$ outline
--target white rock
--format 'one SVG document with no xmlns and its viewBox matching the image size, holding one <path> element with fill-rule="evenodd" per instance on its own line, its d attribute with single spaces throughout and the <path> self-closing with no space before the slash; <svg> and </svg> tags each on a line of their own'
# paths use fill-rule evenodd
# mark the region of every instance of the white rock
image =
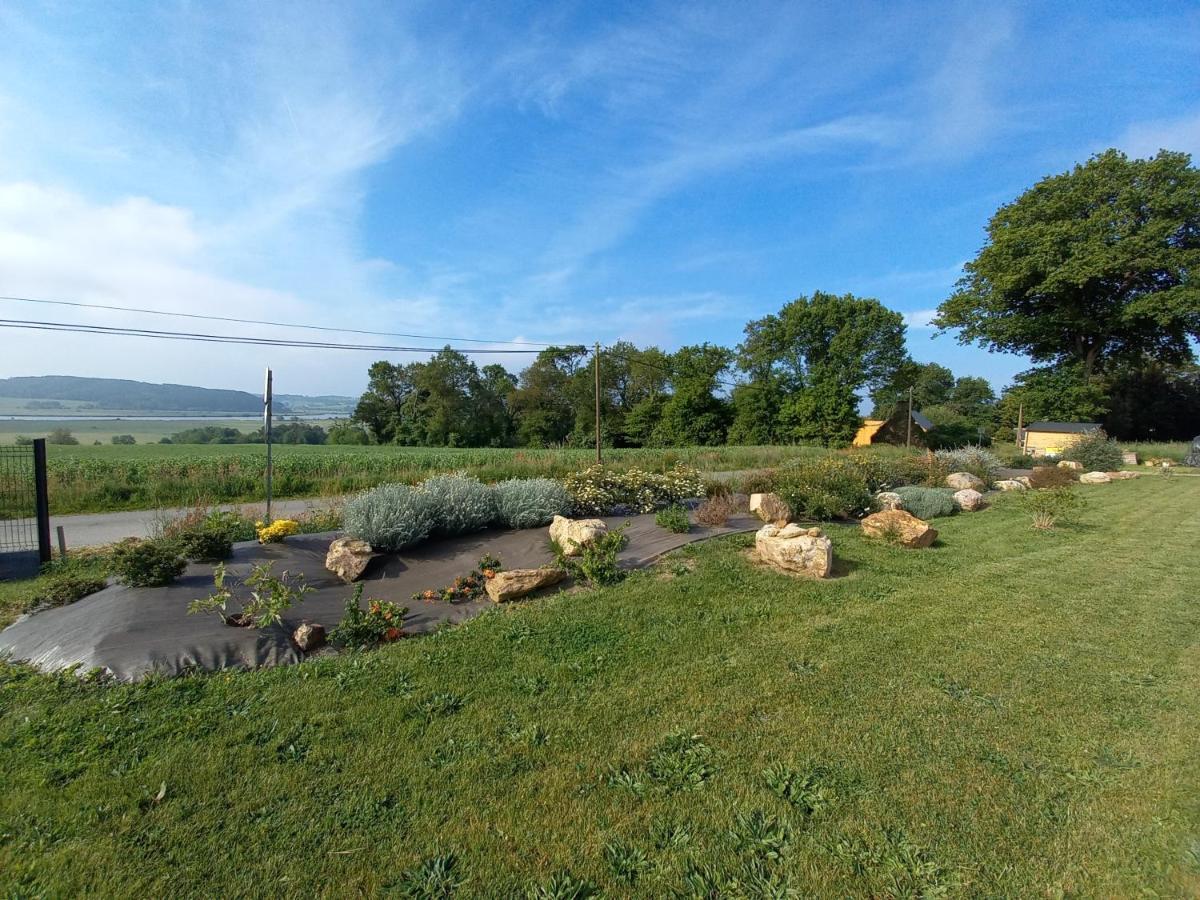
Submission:
<svg viewBox="0 0 1200 900">
<path fill-rule="evenodd" d="M 607 524 L 601 519 L 591 519 L 572 520 L 556 514 L 549 528 L 550 537 L 563 551 L 566 556 L 576 556 L 581 553 L 582 547 L 592 544 L 607 533 Z"/>
<path fill-rule="evenodd" d="M 965 511 L 975 511 L 984 507 L 986 504 L 983 494 L 976 490 L 966 488 L 958 491 L 953 494 L 953 499 L 956 505 L 961 509 Z"/>
<path fill-rule="evenodd" d="M 876 494 L 874 498 L 876 505 L 881 510 L 903 509 L 903 499 L 898 493 L 889 491 L 884 491 Z"/>
<path fill-rule="evenodd" d="M 986 489 L 986 483 L 980 478 L 970 473 L 964 472 L 951 473 L 946 478 L 946 485 L 956 490 L 969 489 L 979 491 Z"/>
<path fill-rule="evenodd" d="M 756 534 L 756 549 L 760 560 L 782 571 L 807 575 L 819 578 L 829 577 L 833 562 L 832 543 L 819 528 L 804 528 L 793 523 L 782 527 L 772 524 L 764 525 Z"/>
</svg>

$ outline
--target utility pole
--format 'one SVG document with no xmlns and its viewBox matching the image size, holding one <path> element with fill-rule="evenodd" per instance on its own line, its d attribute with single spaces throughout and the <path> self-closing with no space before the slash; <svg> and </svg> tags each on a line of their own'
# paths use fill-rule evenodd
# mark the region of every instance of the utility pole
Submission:
<svg viewBox="0 0 1200 900">
<path fill-rule="evenodd" d="M 264 401 L 264 438 L 266 446 L 266 503 L 265 524 L 271 525 L 272 481 L 273 473 L 272 452 L 272 371 L 268 366 L 265 376 Z"/>
<path fill-rule="evenodd" d="M 906 448 L 911 449 L 912 438 L 913 410 L 913 386 L 910 385 L 909 391 L 908 402 L 907 430 L 906 441 Z"/>
<path fill-rule="evenodd" d="M 599 343 L 596 341 L 594 351 L 594 374 L 595 396 L 595 439 L 596 461 L 597 465 L 601 463 L 601 428 L 600 405 L 600 384 L 599 361 Z"/>
</svg>

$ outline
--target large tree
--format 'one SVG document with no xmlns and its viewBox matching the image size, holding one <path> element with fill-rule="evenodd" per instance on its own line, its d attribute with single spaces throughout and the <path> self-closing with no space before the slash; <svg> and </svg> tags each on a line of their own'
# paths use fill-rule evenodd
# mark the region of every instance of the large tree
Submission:
<svg viewBox="0 0 1200 900">
<path fill-rule="evenodd" d="M 936 324 L 943 329 L 959 329 L 958 341 L 1028 355 L 1036 362 L 1072 367 L 1084 382 L 1118 362 L 1153 358 L 1172 365 L 1193 360 L 1192 342 L 1200 337 L 1200 171 L 1191 166 L 1188 154 L 1160 151 L 1153 159 L 1133 160 L 1111 148 L 1066 173 L 1045 178 L 995 214 L 988 224 L 988 242 L 968 265 L 955 293 L 941 304 Z"/>
<path fill-rule="evenodd" d="M 739 353 L 739 364 L 757 390 L 737 394 L 764 412 L 770 404 L 777 403 L 778 438 L 785 441 L 814 440 L 832 444 L 848 442 L 858 424 L 857 393 L 863 389 L 876 389 L 890 381 L 907 358 L 904 343 L 905 328 L 902 317 L 874 299 L 815 292 L 811 298 L 803 296 L 785 305 L 778 313 L 748 323 Z M 757 412 L 739 413 L 735 421 L 747 424 Z"/>
</svg>

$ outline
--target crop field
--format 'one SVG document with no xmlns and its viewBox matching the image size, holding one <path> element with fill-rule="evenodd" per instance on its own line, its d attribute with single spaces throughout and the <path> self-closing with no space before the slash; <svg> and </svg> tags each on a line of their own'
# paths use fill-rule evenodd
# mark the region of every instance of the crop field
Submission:
<svg viewBox="0 0 1200 900">
<path fill-rule="evenodd" d="M 233 502 L 251 502 L 263 497 L 266 451 L 261 445 L 50 446 L 49 448 L 50 499 L 53 512 L 59 514 L 167 507 Z M 310 497 L 342 495 L 386 482 L 415 482 L 438 472 L 467 471 L 488 482 L 511 477 L 561 476 L 591 463 L 595 451 L 584 449 L 435 449 L 388 446 L 285 445 L 273 448 L 274 492 L 277 497 Z M 636 466 L 660 472 L 682 461 L 708 472 L 769 467 L 807 452 L 822 452 L 814 448 L 778 446 L 607 450 L 603 459 L 622 467 Z"/>
</svg>

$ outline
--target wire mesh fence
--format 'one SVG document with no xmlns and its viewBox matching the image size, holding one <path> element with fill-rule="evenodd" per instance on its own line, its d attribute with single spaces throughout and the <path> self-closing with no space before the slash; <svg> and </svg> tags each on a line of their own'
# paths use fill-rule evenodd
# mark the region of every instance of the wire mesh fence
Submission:
<svg viewBox="0 0 1200 900">
<path fill-rule="evenodd" d="M 17 576 L 37 567 L 48 555 L 48 526 L 44 490 L 44 449 L 35 444 L 0 446 L 0 578 Z"/>
</svg>

